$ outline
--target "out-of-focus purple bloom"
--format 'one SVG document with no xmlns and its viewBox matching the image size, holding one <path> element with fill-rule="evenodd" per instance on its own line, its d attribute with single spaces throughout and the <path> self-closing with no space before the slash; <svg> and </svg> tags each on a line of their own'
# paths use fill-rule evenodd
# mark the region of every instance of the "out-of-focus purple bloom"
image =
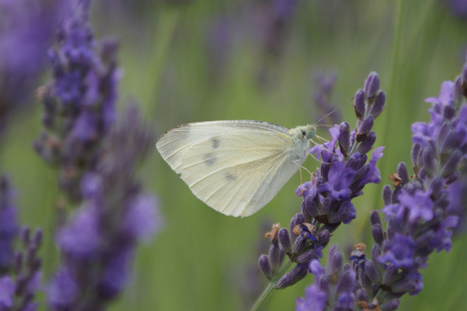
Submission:
<svg viewBox="0 0 467 311">
<path fill-rule="evenodd" d="M 13 298 L 15 291 L 15 285 L 11 278 L 7 276 L 5 276 L 0 278 L 0 309 L 2 310 L 6 310 L 11 307 L 13 306 Z"/>
<path fill-rule="evenodd" d="M 448 7 L 453 15 L 462 19 L 466 19 L 467 17 L 467 2 L 463 0 L 446 0 Z"/>
<path fill-rule="evenodd" d="M 157 201 L 154 196 L 143 192 L 140 185 L 134 177 L 134 168 L 152 144 L 152 136 L 141 122 L 136 106 L 130 106 L 125 113 L 125 118 L 114 127 L 106 139 L 104 154 L 96 164 L 95 172 L 88 172 L 81 182 L 84 200 L 81 208 L 68 223 L 58 232 L 57 243 L 64 256 L 64 262 L 49 286 L 48 301 L 52 310 L 77 309 L 90 310 L 107 304 L 121 292 L 127 283 L 133 257 L 137 243 L 154 235 L 162 226 L 161 216 L 157 212 Z"/>
<path fill-rule="evenodd" d="M 36 150 L 46 162 L 59 169 L 59 187 L 67 193 L 69 198 L 74 201 L 79 201 L 83 198 L 79 188 L 82 178 L 86 171 L 93 170 L 98 158 L 103 138 L 108 133 L 116 115 L 115 105 L 117 96 L 116 89 L 120 74 L 117 67 L 116 56 L 118 45 L 114 40 L 104 39 L 100 41 L 95 40 L 87 20 L 87 8 L 90 1 L 75 1 L 75 8 L 72 14 L 64 18 L 57 34 L 57 48 L 49 50 L 48 57 L 52 66 L 53 80 L 47 85 L 42 87 L 39 92 L 44 106 L 43 123 L 46 130 L 34 144 Z"/>
<path fill-rule="evenodd" d="M 38 306 L 34 301 L 36 291 L 39 289 L 41 281 L 41 259 L 37 257 L 37 251 L 41 245 L 42 237 L 42 230 L 37 230 L 31 237 L 29 228 L 25 228 L 21 233 L 21 240 L 25 251 L 16 251 L 13 259 L 11 263 L 10 271 L 1 271 L 6 274 L 0 277 L 0 310 L 14 310 L 10 308 L 18 305 L 20 310 L 36 310 Z"/>
<path fill-rule="evenodd" d="M 0 274 L 10 270 L 13 264 L 14 253 L 13 244 L 16 237 L 18 236 L 20 228 L 17 222 L 17 213 L 16 208 L 13 204 L 13 193 L 8 180 L 4 175 L 0 179 Z"/>
<path fill-rule="evenodd" d="M 63 1 L 52 1 L 46 5 L 39 3 L 32 5 L 27 1 L 23 0 L 15 1 L 0 1 L 0 81 L 0 135 L 3 133 L 3 128 L 11 111 L 22 111 L 28 102 L 32 102 L 31 98 L 35 87 L 35 83 L 44 66 L 46 59 L 46 52 L 53 35 L 53 29 L 58 13 L 63 11 Z"/>
<path fill-rule="evenodd" d="M 320 290 L 318 284 L 313 284 L 305 289 L 305 298 L 298 297 L 296 301 L 296 311 L 321 311 L 325 308 L 327 301 L 327 297 L 326 292 Z"/>
</svg>

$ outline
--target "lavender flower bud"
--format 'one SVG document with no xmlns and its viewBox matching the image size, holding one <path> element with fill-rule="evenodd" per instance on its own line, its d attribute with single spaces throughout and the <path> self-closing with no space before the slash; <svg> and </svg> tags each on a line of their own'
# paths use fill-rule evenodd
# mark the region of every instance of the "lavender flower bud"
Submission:
<svg viewBox="0 0 467 311">
<path fill-rule="evenodd" d="M 391 286 L 391 288 L 392 292 L 397 293 L 406 293 L 410 291 L 414 285 L 414 280 L 411 278 L 406 278 L 402 280 L 394 283 Z"/>
<path fill-rule="evenodd" d="M 376 244 L 374 244 L 371 251 L 371 255 L 372 261 L 375 267 L 380 273 L 384 271 L 385 271 L 385 269 L 384 264 L 380 263 L 378 259 L 381 255 L 382 254 L 381 251 L 380 247 Z"/>
<path fill-rule="evenodd" d="M 380 91 L 376 96 L 374 103 L 371 108 L 370 112 L 372 116 L 376 119 L 381 113 L 384 109 L 385 107 L 386 95 L 385 91 Z"/>
<path fill-rule="evenodd" d="M 443 190 L 445 186 L 445 182 L 444 178 L 440 177 L 437 177 L 432 180 L 430 185 L 429 190 L 431 194 L 437 195 Z"/>
<path fill-rule="evenodd" d="M 314 198 L 310 195 L 306 197 L 302 204 L 302 213 L 305 217 L 304 216 L 305 220 L 306 220 L 307 217 L 312 218 L 317 217 L 319 214 L 319 212 Z M 306 222 L 310 223 L 312 221 L 305 221 Z"/>
<path fill-rule="evenodd" d="M 297 261 L 297 263 L 303 264 L 304 263 L 309 263 L 312 259 L 316 258 L 316 254 L 314 250 L 309 250 L 298 256 Z"/>
<path fill-rule="evenodd" d="M 354 107 L 357 119 L 362 121 L 365 114 L 365 94 L 363 90 L 359 90 L 356 94 L 354 100 Z"/>
<path fill-rule="evenodd" d="M 446 185 L 448 185 L 454 182 L 460 177 L 461 173 L 459 171 L 455 171 L 452 175 L 448 176 L 445 181 L 446 181 Z"/>
<path fill-rule="evenodd" d="M 41 245 L 42 244 L 42 240 L 43 234 L 41 229 L 39 228 L 37 228 L 34 234 L 32 241 L 33 245 L 35 245 L 37 247 Z"/>
<path fill-rule="evenodd" d="M 372 128 L 374 123 L 374 119 L 373 116 L 368 116 L 367 118 L 363 120 L 363 121 L 359 127 L 358 132 L 359 135 L 366 134 L 370 132 Z"/>
<path fill-rule="evenodd" d="M 280 267 L 280 249 L 278 245 L 276 244 L 272 244 L 269 251 L 269 257 L 268 255 L 272 275 L 276 275 Z"/>
<path fill-rule="evenodd" d="M 412 147 L 411 154 L 412 161 L 415 167 L 416 166 L 417 166 L 419 162 L 419 158 L 421 150 L 421 146 L 420 144 L 416 144 Z"/>
<path fill-rule="evenodd" d="M 392 202 L 392 191 L 391 186 L 387 185 L 386 184 L 383 188 L 383 201 L 385 205 L 390 205 Z"/>
<path fill-rule="evenodd" d="M 445 177 L 449 176 L 454 173 L 463 155 L 462 154 L 459 150 L 455 150 L 451 155 L 447 161 L 446 161 L 441 170 L 441 176 Z"/>
<path fill-rule="evenodd" d="M 283 289 L 291 285 L 291 277 L 288 272 L 287 274 L 286 274 L 282 277 L 279 280 L 276 284 L 275 288 L 278 289 Z"/>
<path fill-rule="evenodd" d="M 380 284 L 381 282 L 381 277 L 372 261 L 368 260 L 365 263 L 365 272 L 371 281 L 376 284 Z"/>
<path fill-rule="evenodd" d="M 435 157 L 435 153 L 434 149 L 430 146 L 426 146 L 421 153 L 421 158 L 423 161 L 423 167 L 425 171 L 429 176 L 433 176 L 436 172 L 437 167 L 438 165 L 438 161 Z"/>
<path fill-rule="evenodd" d="M 463 82 L 467 80 L 465 80 L 461 77 L 463 76 L 460 76 L 456 78 L 454 85 L 453 95 L 453 99 L 455 102 L 457 107 L 460 103 L 461 103 L 464 95 L 463 94 Z"/>
<path fill-rule="evenodd" d="M 408 184 L 410 180 L 409 181 L 409 177 L 408 173 L 407 168 L 404 162 L 400 162 L 397 168 L 397 172 L 398 176 L 402 179 L 402 183 L 404 184 Z"/>
<path fill-rule="evenodd" d="M 379 75 L 375 72 L 371 72 L 368 78 L 366 79 L 364 88 L 367 98 L 371 98 L 375 96 L 380 86 L 380 80 Z"/>
<path fill-rule="evenodd" d="M 348 210 L 346 209 L 339 209 L 337 212 L 329 214 L 328 217 L 329 222 L 332 223 L 344 222 L 349 216 L 350 214 Z"/>
<path fill-rule="evenodd" d="M 16 275 L 20 274 L 21 271 L 23 267 L 23 255 L 21 252 L 17 252 L 14 254 L 13 267 L 14 271 Z"/>
<path fill-rule="evenodd" d="M 381 247 L 384 241 L 384 233 L 382 229 L 382 226 L 378 224 L 376 224 L 372 226 L 371 231 L 372 236 L 375 242 Z"/>
<path fill-rule="evenodd" d="M 308 272 L 308 264 L 298 264 L 293 268 L 285 275 L 280 279 L 276 285 L 275 289 L 282 289 L 286 287 L 290 286 L 298 282 L 307 276 Z M 282 279 L 285 279 L 285 281 L 281 282 Z"/>
<path fill-rule="evenodd" d="M 371 150 L 376 140 L 376 136 L 375 132 L 370 132 L 357 148 L 357 152 L 358 152 L 363 155 L 364 154 Z"/>
<path fill-rule="evenodd" d="M 392 285 L 397 275 L 397 268 L 395 268 L 391 266 L 389 266 L 386 270 L 383 276 L 383 284 L 390 286 Z"/>
<path fill-rule="evenodd" d="M 331 234 L 329 233 L 331 232 L 325 229 L 326 226 L 323 226 L 320 232 L 319 232 L 317 236 L 319 243 L 320 244 L 325 245 L 329 242 Z"/>
<path fill-rule="evenodd" d="M 284 250 L 286 252 L 290 252 L 292 249 L 292 247 L 289 233 L 287 229 L 285 228 L 281 228 L 278 234 L 278 238 L 281 246 Z"/>
<path fill-rule="evenodd" d="M 382 224 L 379 212 L 378 210 L 373 210 L 370 214 L 370 222 L 372 225 L 376 225 L 376 224 L 381 226 L 382 228 Z"/>
<path fill-rule="evenodd" d="M 302 253 L 307 243 L 307 242 L 306 238 L 301 237 L 303 236 L 298 236 L 294 243 L 292 251 L 293 253 L 298 255 Z"/>
<path fill-rule="evenodd" d="M 383 311 L 393 311 L 397 310 L 400 304 L 400 302 L 398 299 L 394 299 L 380 305 L 380 309 Z"/>
<path fill-rule="evenodd" d="M 350 292 L 352 291 L 355 285 L 355 281 L 356 275 L 355 271 L 354 271 L 350 269 L 350 270 L 345 271 L 340 278 L 338 285 L 337 283 L 336 291 L 338 294 Z"/>
<path fill-rule="evenodd" d="M 330 275 L 337 275 L 340 271 L 342 267 L 343 257 L 337 245 L 333 245 L 330 250 L 329 253 L 328 261 L 327 272 Z"/>
<path fill-rule="evenodd" d="M 343 122 L 340 124 L 339 131 L 339 138 L 338 136 L 339 145 L 341 148 L 347 152 L 349 150 L 350 146 L 350 127 L 349 123 L 345 122 Z"/>
<path fill-rule="evenodd" d="M 297 236 L 293 231 L 293 230 L 295 227 L 295 226 L 300 224 L 305 223 L 305 219 L 303 215 L 301 213 L 297 213 L 292 219 L 290 223 L 289 231 L 293 242 L 295 240 Z"/>
<path fill-rule="evenodd" d="M 363 289 L 359 289 L 357 292 L 357 296 L 356 294 L 357 301 L 367 301 L 369 300 L 367 292 Z"/>
<path fill-rule="evenodd" d="M 30 229 L 28 227 L 24 227 L 21 233 L 21 239 L 24 245 L 26 245 L 26 246 L 30 244 Z"/>
<path fill-rule="evenodd" d="M 265 276 L 270 280 L 271 280 L 272 276 L 271 266 L 270 265 L 268 256 L 264 255 L 261 255 L 258 263 L 260 269 Z"/>
</svg>

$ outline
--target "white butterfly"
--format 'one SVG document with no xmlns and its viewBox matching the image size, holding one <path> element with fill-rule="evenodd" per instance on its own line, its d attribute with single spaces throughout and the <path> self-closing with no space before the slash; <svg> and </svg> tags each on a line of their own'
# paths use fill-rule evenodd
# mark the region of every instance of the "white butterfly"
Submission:
<svg viewBox="0 0 467 311">
<path fill-rule="evenodd" d="M 240 216 L 244 217 L 254 214 L 271 200 L 291 177 L 305 160 L 310 150 L 310 140 L 315 134 L 317 127 L 313 125 L 301 126 L 291 129 L 268 122 L 245 120 L 235 121 L 217 121 L 182 124 L 164 133 L 156 143 L 156 147 L 163 158 L 175 172 L 180 174 L 195 196 L 214 209 L 226 215 L 235 217 Z"/>
</svg>

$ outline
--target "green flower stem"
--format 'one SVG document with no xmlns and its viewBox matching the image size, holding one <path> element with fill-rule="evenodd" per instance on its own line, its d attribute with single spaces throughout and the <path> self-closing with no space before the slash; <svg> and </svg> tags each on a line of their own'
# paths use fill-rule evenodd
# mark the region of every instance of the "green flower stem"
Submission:
<svg viewBox="0 0 467 311">
<path fill-rule="evenodd" d="M 255 304 L 252 308 L 251 311 L 256 311 L 260 309 L 269 298 L 272 294 L 277 282 L 288 270 L 292 264 L 293 263 L 291 260 L 287 260 L 287 261 L 283 266 L 276 276 L 272 279 L 266 288 L 258 299 Z"/>
</svg>

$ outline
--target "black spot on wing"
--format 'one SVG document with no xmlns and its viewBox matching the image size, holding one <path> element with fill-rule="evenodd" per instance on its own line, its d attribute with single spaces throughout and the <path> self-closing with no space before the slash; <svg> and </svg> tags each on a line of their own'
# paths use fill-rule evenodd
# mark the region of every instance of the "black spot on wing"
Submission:
<svg viewBox="0 0 467 311">
<path fill-rule="evenodd" d="M 213 155 L 209 153 L 204 156 L 204 162 L 207 166 L 211 166 L 215 163 L 217 162 L 217 158 Z"/>
<path fill-rule="evenodd" d="M 233 181 L 237 179 L 238 178 L 237 175 L 236 175 L 232 173 L 227 173 L 226 172 L 225 177 L 228 181 Z"/>
<path fill-rule="evenodd" d="M 218 138 L 214 137 L 212 138 L 211 139 L 212 143 L 212 147 L 215 149 L 219 147 L 220 143 L 220 140 Z"/>
</svg>

